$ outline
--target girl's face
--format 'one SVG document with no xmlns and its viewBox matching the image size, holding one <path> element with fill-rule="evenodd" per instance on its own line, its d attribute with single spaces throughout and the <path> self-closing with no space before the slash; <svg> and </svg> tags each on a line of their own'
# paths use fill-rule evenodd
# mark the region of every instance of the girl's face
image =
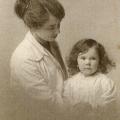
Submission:
<svg viewBox="0 0 120 120">
<path fill-rule="evenodd" d="M 36 36 L 37 37 L 47 41 L 54 41 L 57 36 L 60 32 L 60 23 L 61 21 L 55 17 L 53 15 L 49 14 L 49 20 L 40 28 L 34 31 L 34 32 Z"/>
<path fill-rule="evenodd" d="M 96 47 L 91 47 L 93 48 L 89 48 L 89 50 L 87 52 L 83 53 L 79 53 L 77 60 L 80 71 L 82 73 L 86 76 L 89 76 L 93 74 L 97 71 L 99 63 L 99 56 L 95 48 Z"/>
</svg>

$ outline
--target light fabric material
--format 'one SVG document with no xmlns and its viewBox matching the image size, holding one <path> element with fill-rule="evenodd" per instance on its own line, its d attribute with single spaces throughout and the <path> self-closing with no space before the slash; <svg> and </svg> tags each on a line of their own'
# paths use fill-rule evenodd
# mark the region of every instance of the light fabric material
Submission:
<svg viewBox="0 0 120 120">
<path fill-rule="evenodd" d="M 55 100 L 54 91 L 55 93 L 55 94 L 61 92 L 63 83 L 63 76 L 61 67 L 59 64 L 52 55 L 37 42 L 34 38 L 30 32 L 29 31 L 25 38 L 22 42 L 17 48 L 13 54 L 11 60 L 11 82 L 17 84 L 21 85 L 26 91 L 26 92 L 37 99 L 48 99 Z M 60 87 L 57 87 L 58 86 Z"/>
<path fill-rule="evenodd" d="M 15 91 L 18 95 L 22 102 L 26 102 L 28 105 L 28 107 L 31 107 L 29 105 L 28 103 L 32 104 L 34 102 L 29 103 L 31 98 L 39 103 L 44 103 L 47 105 L 48 102 L 50 106 L 58 104 L 59 106 L 62 102 L 62 98 L 61 96 L 63 88 L 63 81 L 64 75 L 62 69 L 60 65 L 48 50 L 46 49 L 35 40 L 31 33 L 32 32 L 28 32 L 25 37 L 25 38 L 19 45 L 14 52 L 11 58 L 11 65 L 10 63 L 11 71 L 11 82 L 12 88 L 15 88 Z M 36 118 L 32 118 L 36 120 L 37 120 L 37 116 L 35 114 Z M 23 97 L 23 93 L 25 98 L 25 96 L 26 96 L 25 100 Z M 39 109 L 39 104 L 37 105 L 36 103 L 36 105 Z M 37 109 L 34 105 L 32 106 L 36 109 Z M 17 93 L 17 90 L 21 92 Z M 35 113 L 35 110 L 32 111 L 34 111 L 33 115 Z M 39 116 L 38 119 L 40 119 Z M 29 108 L 30 109 L 28 111 L 31 109 L 31 108 Z"/>
<path fill-rule="evenodd" d="M 111 80 L 106 76 L 105 75 L 100 73 L 96 73 L 95 75 L 86 77 L 80 73 L 77 74 L 69 79 L 65 82 L 64 94 L 64 98 L 67 104 L 74 106 L 80 103 L 87 103 L 89 104 L 94 108 L 98 107 L 96 106 L 101 106 L 101 107 L 109 103 L 114 101 L 115 99 L 116 93 L 116 89 L 112 80 Z"/>
</svg>

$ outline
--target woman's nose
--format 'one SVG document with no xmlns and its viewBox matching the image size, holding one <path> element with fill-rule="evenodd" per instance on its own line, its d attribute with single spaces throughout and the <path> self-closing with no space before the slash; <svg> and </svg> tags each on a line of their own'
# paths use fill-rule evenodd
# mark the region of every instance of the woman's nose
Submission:
<svg viewBox="0 0 120 120">
<path fill-rule="evenodd" d="M 60 28 L 56 28 L 55 33 L 57 36 L 60 32 Z"/>
</svg>

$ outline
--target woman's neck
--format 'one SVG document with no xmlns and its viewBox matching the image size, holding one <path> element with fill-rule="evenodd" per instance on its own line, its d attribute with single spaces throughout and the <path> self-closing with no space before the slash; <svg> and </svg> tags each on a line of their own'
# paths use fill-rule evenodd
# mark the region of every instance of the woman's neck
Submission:
<svg viewBox="0 0 120 120">
<path fill-rule="evenodd" d="M 50 52 L 51 52 L 50 45 L 49 41 L 44 40 L 37 35 L 34 31 L 31 31 L 32 34 L 36 41 L 40 44 Z"/>
<path fill-rule="evenodd" d="M 33 31 L 31 29 L 31 32 L 36 41 L 42 45 L 46 48 L 50 47 L 49 46 L 49 41 L 47 41 L 43 39 L 39 36 Z"/>
</svg>

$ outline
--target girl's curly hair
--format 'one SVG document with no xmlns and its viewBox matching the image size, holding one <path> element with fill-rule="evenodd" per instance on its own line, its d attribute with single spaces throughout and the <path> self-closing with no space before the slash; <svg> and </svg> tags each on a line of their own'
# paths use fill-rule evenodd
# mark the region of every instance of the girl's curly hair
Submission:
<svg viewBox="0 0 120 120">
<path fill-rule="evenodd" d="M 68 71 L 70 75 L 73 75 L 79 72 L 81 70 L 79 70 L 77 61 L 78 55 L 80 52 L 83 53 L 87 52 L 90 49 L 88 48 L 95 47 L 96 51 L 97 50 L 99 57 L 100 61 L 99 62 L 98 71 L 99 71 L 103 73 L 108 73 L 111 68 L 114 67 L 115 67 L 115 63 L 111 60 L 109 58 L 103 46 L 104 45 L 102 45 L 93 39 L 83 39 L 79 41 L 73 46 L 73 47 L 67 60 Z"/>
</svg>

